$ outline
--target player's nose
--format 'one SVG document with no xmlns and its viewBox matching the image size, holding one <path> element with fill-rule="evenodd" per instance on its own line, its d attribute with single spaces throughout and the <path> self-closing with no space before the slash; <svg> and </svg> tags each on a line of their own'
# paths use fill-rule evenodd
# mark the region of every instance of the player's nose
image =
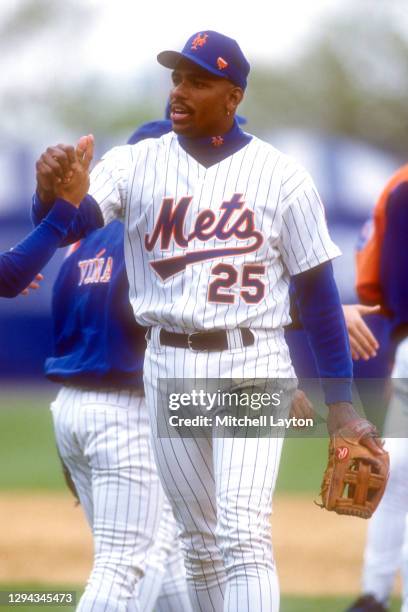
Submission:
<svg viewBox="0 0 408 612">
<path fill-rule="evenodd" d="M 181 81 L 176 84 L 174 84 L 172 89 L 170 93 L 170 101 L 176 101 L 179 99 L 186 99 L 188 95 L 188 89 L 184 80 L 179 80 Z"/>
</svg>

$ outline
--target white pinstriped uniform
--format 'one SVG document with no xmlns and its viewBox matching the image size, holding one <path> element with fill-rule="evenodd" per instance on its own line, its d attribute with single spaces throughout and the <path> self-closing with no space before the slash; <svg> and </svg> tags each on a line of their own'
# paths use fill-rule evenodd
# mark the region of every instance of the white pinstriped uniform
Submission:
<svg viewBox="0 0 408 612">
<path fill-rule="evenodd" d="M 95 391 L 63 386 L 51 407 L 58 450 L 74 481 L 80 501 L 94 536 L 94 565 L 84 593 L 77 607 L 77 611 L 111 612 L 189 612 L 191 608 L 186 590 L 185 575 L 180 549 L 177 545 L 177 529 L 172 512 L 159 481 L 150 442 L 149 420 L 144 398 L 138 391 L 122 390 Z"/>
<path fill-rule="evenodd" d="M 370 593 L 379 601 L 387 605 L 393 588 L 396 574 L 401 568 L 403 583 L 403 598 L 401 612 L 408 612 L 408 483 L 407 479 L 408 455 L 408 338 L 404 338 L 397 348 L 392 376 L 392 393 L 384 425 L 385 449 L 390 453 L 390 477 L 383 497 L 377 510 L 369 522 L 365 552 L 362 584 L 364 593 Z"/>
<path fill-rule="evenodd" d="M 118 147 L 107 153 L 92 173 L 90 192 L 99 204 L 107 221 L 114 217 L 125 218 L 125 256 L 130 288 L 130 300 L 139 323 L 152 328 L 145 359 L 145 390 L 154 432 L 157 406 L 157 378 L 295 378 L 282 329 L 289 321 L 288 276 L 307 270 L 339 255 L 339 250 L 329 238 L 322 205 L 311 178 L 303 168 L 268 144 L 255 137 L 245 146 L 229 157 L 206 169 L 181 148 L 174 132 L 160 138 L 143 141 L 134 146 Z M 278 471 L 282 439 L 207 439 L 157 438 L 152 436 L 160 476 L 181 527 L 187 574 L 194 609 L 200 611 L 251 612 L 279 610 L 279 590 L 273 558 L 270 529 L 271 501 Z M 159 328 L 186 333 L 202 330 L 228 329 L 229 349 L 221 352 L 198 352 L 160 345 Z M 250 327 L 255 337 L 255 345 L 243 347 L 238 327 Z"/>
</svg>

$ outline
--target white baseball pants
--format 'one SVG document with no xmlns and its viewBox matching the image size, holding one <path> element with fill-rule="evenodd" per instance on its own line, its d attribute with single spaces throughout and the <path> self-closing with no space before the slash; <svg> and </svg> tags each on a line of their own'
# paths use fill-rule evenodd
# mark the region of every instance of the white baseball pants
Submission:
<svg viewBox="0 0 408 612">
<path fill-rule="evenodd" d="M 77 608 L 80 612 L 148 612 L 154 608 L 160 612 L 189 612 L 191 608 L 188 597 L 181 552 L 178 544 L 176 523 L 159 481 L 150 442 L 150 426 L 144 398 L 139 393 L 126 390 L 116 391 L 88 391 L 64 386 L 51 406 L 58 450 L 74 481 L 94 538 L 94 563 L 86 588 Z"/>
<path fill-rule="evenodd" d="M 228 438 L 216 437 L 209 439 L 174 437 L 158 437 L 153 425 L 153 444 L 160 477 L 180 527 L 187 577 L 193 609 L 200 612 L 277 612 L 279 608 L 279 587 L 272 547 L 271 525 L 272 497 L 277 477 L 283 441 L 282 437 L 246 438 Z M 152 330 L 145 358 L 145 390 L 152 423 L 163 416 L 155 413 L 163 408 L 164 402 L 158 402 L 158 378 L 179 379 L 215 379 L 287 378 L 296 382 L 283 334 L 279 332 L 255 332 L 256 340 L 253 346 L 236 348 L 219 352 L 194 352 L 188 349 L 161 346 L 157 328 Z"/>
</svg>

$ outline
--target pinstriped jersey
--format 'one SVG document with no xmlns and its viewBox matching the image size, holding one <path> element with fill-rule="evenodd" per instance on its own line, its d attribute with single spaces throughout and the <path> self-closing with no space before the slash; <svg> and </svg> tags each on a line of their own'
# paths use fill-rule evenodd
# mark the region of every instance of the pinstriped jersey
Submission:
<svg viewBox="0 0 408 612">
<path fill-rule="evenodd" d="M 130 288 L 130 300 L 138 322 L 145 326 L 159 325 L 173 331 L 232 329 L 238 326 L 267 329 L 280 327 L 290 323 L 288 287 L 290 275 L 295 275 L 337 256 L 341 253 L 329 236 L 322 204 L 311 177 L 299 164 L 260 139 L 253 137 L 248 144 L 230 156 L 207 168 L 200 164 L 181 147 L 175 134 L 171 132 L 158 139 L 147 139 L 135 145 L 117 147 L 108 152 L 92 172 L 90 193 L 101 207 L 106 223 L 116 216 L 125 219 L 125 256 Z"/>
</svg>

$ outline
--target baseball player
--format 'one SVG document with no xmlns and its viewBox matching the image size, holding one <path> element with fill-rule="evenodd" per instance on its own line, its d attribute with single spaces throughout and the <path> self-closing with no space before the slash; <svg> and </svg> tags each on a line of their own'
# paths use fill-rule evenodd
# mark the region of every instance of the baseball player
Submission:
<svg viewBox="0 0 408 612">
<path fill-rule="evenodd" d="M 114 220 L 104 228 L 95 231 L 82 241 L 65 260 L 55 283 L 53 294 L 54 353 L 46 362 L 46 376 L 63 385 L 52 407 L 58 451 L 72 478 L 94 536 L 94 565 L 85 591 L 79 603 L 78 610 L 153 610 L 161 588 L 161 583 L 166 573 L 165 591 L 155 610 L 190 612 L 181 551 L 177 543 L 175 521 L 158 479 L 149 439 L 148 413 L 145 406 L 142 379 L 144 332 L 135 322 L 128 300 L 128 286 L 123 257 L 123 223 Z M 144 574 L 139 593 L 136 583 Z"/>
<path fill-rule="evenodd" d="M 38 282 L 43 278 L 38 273 L 48 262 L 63 242 L 67 234 L 69 228 L 75 220 L 80 201 L 75 198 L 75 194 L 71 193 L 69 202 L 59 199 L 53 203 L 52 207 L 39 226 L 34 230 L 22 241 L 11 250 L 0 255 L 0 297 L 14 297 L 20 293 L 26 294 L 29 288 L 38 289 Z M 92 160 L 93 142 L 89 140 L 88 151 L 84 151 L 88 143 L 86 139 L 80 139 L 77 145 L 77 154 L 80 161 L 76 162 L 71 150 L 72 156 L 69 160 L 69 164 L 74 163 L 79 165 L 71 170 L 71 166 L 67 164 L 61 169 L 57 163 L 60 174 L 64 169 L 68 178 L 73 170 L 78 170 L 87 171 Z"/>
<path fill-rule="evenodd" d="M 214 31 L 203 31 L 191 36 L 181 52 L 165 51 L 158 55 L 159 62 L 172 70 L 173 87 L 170 94 L 170 114 L 173 131 L 156 140 L 148 139 L 134 146 L 118 147 L 107 153 L 92 172 L 90 194 L 103 211 L 105 222 L 118 217 L 125 221 L 125 254 L 131 305 L 139 323 L 149 328 L 144 377 L 147 401 L 152 425 L 154 450 L 161 480 L 179 522 L 191 599 L 195 610 L 241 612 L 279 609 L 279 590 L 270 534 L 271 502 L 277 476 L 282 445 L 282 437 L 242 437 L 186 438 L 172 432 L 171 437 L 157 436 L 156 424 L 166 422 L 169 407 L 161 401 L 159 380 L 274 378 L 296 380 L 282 330 L 289 321 L 288 304 L 289 276 L 293 277 L 302 320 L 313 344 L 329 410 L 328 425 L 330 433 L 347 423 L 351 429 L 362 424 L 351 403 L 351 358 L 343 316 L 330 261 L 340 253 L 328 235 L 323 208 L 311 178 L 296 162 L 261 140 L 242 131 L 233 117 L 246 89 L 249 65 L 236 41 Z M 384 453 L 379 440 L 367 435 L 363 442 L 378 455 Z M 38 219 L 46 210 L 40 188 L 33 212 Z M 68 184 L 62 184 L 57 194 L 67 196 L 76 186 L 75 173 Z M 88 195 L 86 207 L 95 207 Z"/>
<path fill-rule="evenodd" d="M 54 286 L 53 303 L 54 351 L 45 366 L 47 378 L 63 385 L 52 407 L 57 446 L 70 487 L 81 503 L 94 535 L 94 564 L 86 589 L 79 603 L 78 610 L 135 610 L 165 612 L 190 612 L 185 573 L 175 520 L 158 479 L 149 438 L 148 414 L 145 404 L 142 379 L 145 330 L 136 324 L 128 299 L 129 288 L 125 269 L 123 247 L 123 223 L 114 220 L 104 228 L 94 231 L 72 249 L 62 266 Z M 139 141 L 145 136 L 140 130 L 131 137 Z M 151 126 L 149 137 L 160 135 L 155 127 Z M 56 188 L 49 179 L 49 192 Z M 44 186 L 42 174 L 38 180 Z"/>
<path fill-rule="evenodd" d="M 404 588 L 402 611 L 408 612 L 408 548 L 403 546 L 408 508 L 408 485 L 406 477 L 408 465 L 408 386 L 408 285 L 406 275 L 408 260 L 408 251 L 406 247 L 406 238 L 408 227 L 408 164 L 398 170 L 387 184 L 375 206 L 373 216 L 373 226 L 368 238 L 357 254 L 357 291 L 362 302 L 369 303 L 377 300 L 391 319 L 392 339 L 397 346 L 392 374 L 392 393 L 384 427 L 386 436 L 385 447 L 390 455 L 390 480 L 383 499 L 375 515 L 370 521 L 365 552 L 362 586 L 364 594 L 349 608 L 349 612 L 386 612 L 396 573 L 402 567 Z"/>
</svg>

